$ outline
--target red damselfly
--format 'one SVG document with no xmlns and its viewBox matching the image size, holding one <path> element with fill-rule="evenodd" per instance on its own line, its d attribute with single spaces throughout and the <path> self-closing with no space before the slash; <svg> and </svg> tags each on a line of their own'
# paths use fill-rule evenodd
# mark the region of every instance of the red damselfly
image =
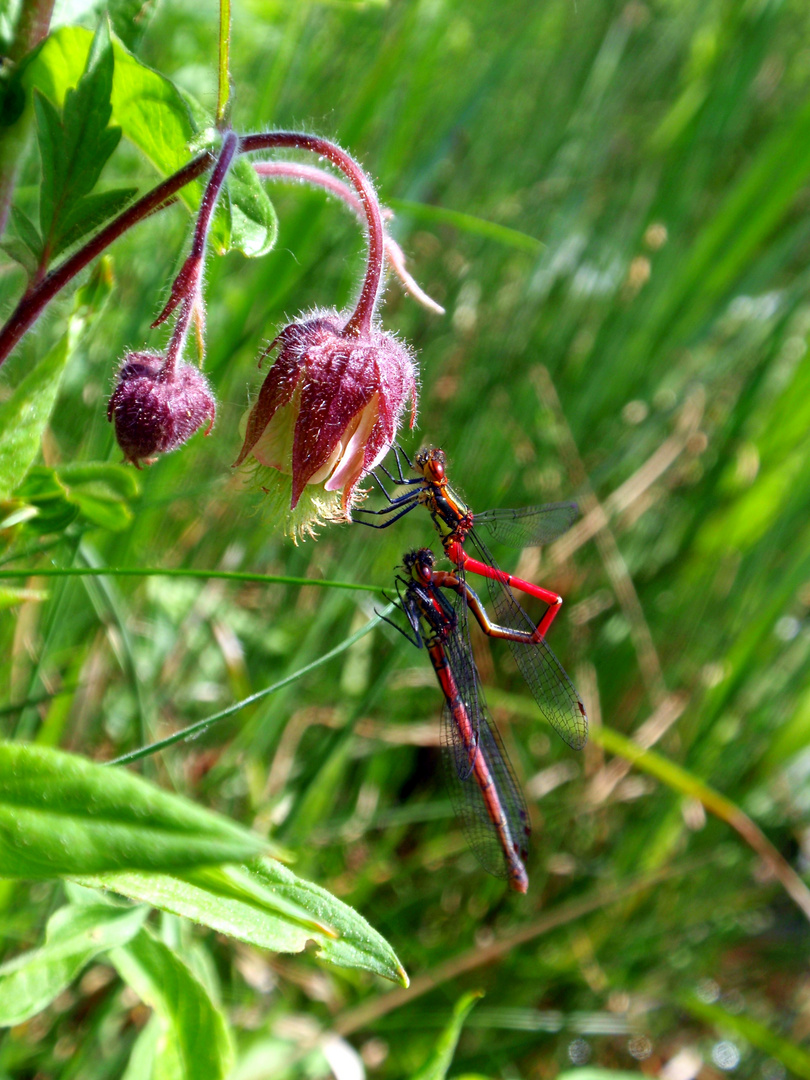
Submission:
<svg viewBox="0 0 810 1080">
<path fill-rule="evenodd" d="M 494 876 L 507 878 L 511 888 L 524 894 L 529 886 L 525 865 L 530 827 L 526 804 L 499 734 L 488 711 L 470 647 L 467 610 L 471 611 L 487 635 L 525 642 L 530 635 L 493 624 L 476 594 L 456 573 L 435 571 L 435 556 L 428 548 L 407 553 L 402 562 L 407 576 L 396 577 L 398 602 L 408 621 L 413 635 L 386 619 L 416 646 L 427 649 L 445 699 L 442 717 L 442 755 L 444 770 L 454 808 L 469 844 L 484 868 Z M 453 603 L 447 596 L 448 589 L 454 594 Z"/>
<path fill-rule="evenodd" d="M 571 747 L 580 750 L 587 740 L 587 719 L 585 708 L 562 666 L 544 639 L 563 602 L 559 595 L 501 570 L 481 538 L 479 528 L 486 529 L 495 540 L 516 546 L 545 545 L 568 530 L 578 514 L 576 503 L 557 503 L 512 510 L 495 509 L 474 514 L 450 486 L 445 472 L 446 458 L 442 449 L 431 448 L 418 452 L 414 464 L 402 450 L 395 448 L 396 475 L 383 466 L 377 467 L 393 484 L 411 489 L 396 497 L 387 490 L 376 470 L 371 475 L 390 504 L 378 511 L 355 508 L 354 513 L 381 516 L 387 519 L 378 523 L 356 518 L 359 524 L 384 529 L 419 505 L 426 507 L 440 536 L 445 553 L 456 566 L 462 583 L 467 571 L 485 577 L 500 627 L 514 634 L 508 638 L 515 661 L 544 716 Z M 536 625 L 515 598 L 513 588 L 538 599 L 548 606 Z M 418 476 L 404 476 L 400 453 Z M 475 559 L 464 548 L 468 542 L 481 558 Z"/>
</svg>

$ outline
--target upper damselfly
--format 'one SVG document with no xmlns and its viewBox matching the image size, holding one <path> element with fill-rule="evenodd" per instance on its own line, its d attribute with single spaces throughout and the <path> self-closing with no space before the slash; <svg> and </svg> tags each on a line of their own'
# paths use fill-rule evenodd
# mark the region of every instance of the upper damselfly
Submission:
<svg viewBox="0 0 810 1080">
<path fill-rule="evenodd" d="M 407 554 L 402 561 L 406 574 L 396 578 L 399 605 L 407 618 L 412 634 L 391 623 L 415 645 L 427 649 L 445 699 L 442 717 L 442 759 L 453 806 L 468 842 L 484 868 L 496 877 L 505 877 L 513 890 L 525 893 L 529 884 L 525 865 L 530 827 L 526 804 L 499 734 L 489 714 L 470 647 L 466 610 L 471 610 L 484 631 L 493 636 L 525 641 L 525 636 L 492 623 L 477 596 L 456 573 L 434 570 L 435 558 L 430 549 L 420 549 Z"/>
<path fill-rule="evenodd" d="M 360 524 L 384 529 L 419 505 L 426 507 L 441 538 L 445 553 L 455 565 L 462 582 L 467 571 L 485 577 L 499 625 L 515 635 L 509 639 L 514 659 L 544 716 L 571 747 L 580 750 L 587 740 L 587 719 L 585 708 L 566 673 L 544 638 L 563 602 L 558 594 L 501 571 L 482 539 L 478 529 L 485 529 L 495 540 L 516 546 L 545 545 L 568 530 L 579 512 L 575 503 L 566 502 L 509 510 L 491 510 L 474 514 L 448 484 L 445 470 L 446 456 L 440 448 L 420 450 L 413 464 L 403 451 L 395 448 L 396 474 L 381 466 L 377 467 L 393 484 L 411 489 L 398 497 L 388 492 L 377 471 L 370 473 L 389 502 L 381 511 L 355 508 L 354 513 L 385 517 L 379 523 L 356 518 Z M 514 588 L 547 604 L 543 617 L 536 625 L 513 595 Z M 417 476 L 404 476 L 400 453 Z M 475 559 L 464 548 L 468 542 L 481 558 Z"/>
</svg>

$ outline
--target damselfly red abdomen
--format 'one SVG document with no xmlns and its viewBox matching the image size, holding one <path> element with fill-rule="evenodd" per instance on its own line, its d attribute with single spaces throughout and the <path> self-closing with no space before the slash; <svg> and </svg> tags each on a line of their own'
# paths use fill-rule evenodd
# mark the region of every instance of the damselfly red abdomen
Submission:
<svg viewBox="0 0 810 1080">
<path fill-rule="evenodd" d="M 491 623 L 476 595 L 457 574 L 435 571 L 433 553 L 427 548 L 406 554 L 402 563 L 407 575 L 396 578 L 399 605 L 408 619 L 412 635 L 393 623 L 415 646 L 427 649 L 445 699 L 442 717 L 442 754 L 444 771 L 454 808 L 470 846 L 485 869 L 493 875 L 506 878 L 513 890 L 526 893 L 529 879 L 525 866 L 530 828 L 527 808 L 501 738 L 487 709 L 469 641 L 467 610 L 472 611 L 486 633 L 509 637 L 509 631 Z"/>
</svg>

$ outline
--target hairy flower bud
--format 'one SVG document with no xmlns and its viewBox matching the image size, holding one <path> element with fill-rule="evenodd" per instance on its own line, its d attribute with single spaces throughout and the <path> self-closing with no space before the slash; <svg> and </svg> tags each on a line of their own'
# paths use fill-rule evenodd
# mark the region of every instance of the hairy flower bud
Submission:
<svg viewBox="0 0 810 1080">
<path fill-rule="evenodd" d="M 116 437 L 126 459 L 140 468 L 142 462 L 181 446 L 207 419 L 209 432 L 215 420 L 215 400 L 206 378 L 197 368 L 185 363 L 178 363 L 172 372 L 167 372 L 162 354 L 149 352 L 128 353 L 118 373 L 117 384 L 108 404 L 107 418 L 114 422 Z"/>
<path fill-rule="evenodd" d="M 241 464 L 250 454 L 259 464 L 292 475 L 291 510 L 295 509 L 307 485 L 322 485 L 326 492 L 341 492 L 340 508 L 343 518 L 349 518 L 353 494 L 359 481 L 382 460 L 394 440 L 409 397 L 413 425 L 416 406 L 416 380 L 414 363 L 409 350 L 392 336 L 374 328 L 367 334 L 346 334 L 344 319 L 334 310 L 317 311 L 283 329 L 264 355 L 277 348 L 278 356 L 267 375 L 248 418 L 244 443 L 235 464 Z"/>
</svg>

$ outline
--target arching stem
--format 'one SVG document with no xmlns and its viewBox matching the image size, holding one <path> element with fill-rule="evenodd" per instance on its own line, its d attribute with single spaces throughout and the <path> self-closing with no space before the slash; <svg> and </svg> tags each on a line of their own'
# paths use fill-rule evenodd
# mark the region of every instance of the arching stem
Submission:
<svg viewBox="0 0 810 1080">
<path fill-rule="evenodd" d="M 42 281 L 25 293 L 0 332 L 0 366 L 7 359 L 12 350 L 50 302 L 66 284 L 99 255 L 116 239 L 137 223 L 169 203 L 180 189 L 210 169 L 214 159 L 210 151 L 206 151 L 195 158 L 172 176 L 158 185 L 114 219 L 85 245 L 44 277 Z"/>
<path fill-rule="evenodd" d="M 239 138 L 230 130 L 225 136 L 216 165 L 209 179 L 199 209 L 190 252 L 173 284 L 170 297 L 161 313 L 151 326 L 159 326 L 180 304 L 180 311 L 167 349 L 166 358 L 158 377 L 160 381 L 171 381 L 174 376 L 177 360 L 181 357 L 191 322 L 196 309 L 200 318 L 203 318 L 202 289 L 202 275 L 206 242 L 214 209 L 228 172 L 238 148 Z"/>
<path fill-rule="evenodd" d="M 239 146 L 242 153 L 283 147 L 307 150 L 327 159 L 347 176 L 359 196 L 368 225 L 368 242 L 367 267 L 357 304 L 343 331 L 347 336 L 360 336 L 369 334 L 381 287 L 384 255 L 385 237 L 379 203 L 371 182 L 353 158 L 335 144 L 323 138 L 302 133 L 282 131 L 244 136 Z"/>
</svg>

